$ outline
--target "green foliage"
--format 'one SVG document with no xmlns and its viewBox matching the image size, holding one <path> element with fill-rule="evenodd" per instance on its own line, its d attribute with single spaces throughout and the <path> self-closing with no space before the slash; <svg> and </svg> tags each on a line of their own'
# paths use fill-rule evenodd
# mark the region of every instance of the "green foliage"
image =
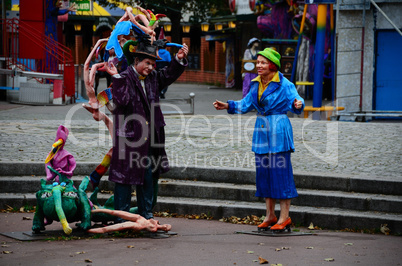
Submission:
<svg viewBox="0 0 402 266">
<path fill-rule="evenodd" d="M 35 210 L 36 206 L 32 206 L 28 204 L 27 204 L 23 206 L 24 211 L 26 212 L 30 212 Z"/>
</svg>

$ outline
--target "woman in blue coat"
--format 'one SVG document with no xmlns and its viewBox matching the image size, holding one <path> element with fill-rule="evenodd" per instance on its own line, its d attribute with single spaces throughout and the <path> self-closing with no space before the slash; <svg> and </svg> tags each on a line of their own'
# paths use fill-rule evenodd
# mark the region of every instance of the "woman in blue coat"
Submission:
<svg viewBox="0 0 402 266">
<path fill-rule="evenodd" d="M 265 197 L 266 205 L 266 216 L 263 222 L 258 227 L 261 229 L 266 229 L 270 227 L 271 230 L 282 230 L 289 227 L 291 223 L 291 219 L 289 216 L 289 211 L 291 199 L 298 196 L 293 177 L 290 155 L 295 150 L 291 123 L 286 114 L 290 111 L 297 114 L 301 113 L 304 107 L 304 101 L 298 94 L 294 85 L 279 72 L 281 55 L 271 48 L 267 48 L 258 53 L 257 62 L 257 69 L 258 75 L 250 84 L 250 90 L 246 97 L 239 101 L 229 101 L 226 103 L 216 100 L 213 104 L 217 110 L 227 109 L 228 114 L 243 114 L 255 109 L 257 110 L 257 116 L 252 143 L 252 151 L 255 152 L 256 170 L 256 197 Z M 281 210 L 279 220 L 275 215 L 275 200 L 279 198 Z"/>
</svg>

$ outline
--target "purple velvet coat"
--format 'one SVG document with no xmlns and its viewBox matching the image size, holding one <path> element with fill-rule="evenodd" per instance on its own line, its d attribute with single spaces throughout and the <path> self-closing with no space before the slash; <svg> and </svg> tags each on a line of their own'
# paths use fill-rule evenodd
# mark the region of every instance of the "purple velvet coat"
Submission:
<svg viewBox="0 0 402 266">
<path fill-rule="evenodd" d="M 126 71 L 120 73 L 120 77 L 113 77 L 113 85 L 112 89 L 113 101 L 116 107 L 113 112 L 114 120 L 113 151 L 109 173 L 109 180 L 116 183 L 136 185 L 143 184 L 145 170 L 150 162 L 147 160 L 151 147 L 155 168 L 153 169 L 155 174 L 166 172 L 170 169 L 164 146 L 165 142 L 164 119 L 159 103 L 159 99 L 160 91 L 175 81 L 184 71 L 187 62 L 184 58 L 184 65 L 182 65 L 174 59 L 167 68 L 162 69 L 158 71 L 154 71 L 144 80 L 145 84 L 146 95 L 145 95 L 139 79 L 132 66 L 129 66 Z"/>
</svg>

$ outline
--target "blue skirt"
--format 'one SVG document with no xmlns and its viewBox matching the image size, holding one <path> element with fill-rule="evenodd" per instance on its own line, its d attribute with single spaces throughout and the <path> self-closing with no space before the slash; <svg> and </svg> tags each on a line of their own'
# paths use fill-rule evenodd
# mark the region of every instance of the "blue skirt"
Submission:
<svg viewBox="0 0 402 266">
<path fill-rule="evenodd" d="M 294 182 L 293 173 L 291 162 L 291 151 L 274 154 L 255 154 L 256 168 L 256 188 L 257 188 L 255 196 L 258 197 L 278 199 L 287 199 L 294 198 L 298 196 Z"/>
</svg>

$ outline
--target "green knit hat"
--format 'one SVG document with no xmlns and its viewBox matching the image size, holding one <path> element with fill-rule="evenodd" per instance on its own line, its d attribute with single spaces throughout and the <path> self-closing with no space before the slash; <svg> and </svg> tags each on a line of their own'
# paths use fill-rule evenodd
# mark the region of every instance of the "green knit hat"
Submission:
<svg viewBox="0 0 402 266">
<path fill-rule="evenodd" d="M 263 56 L 274 63 L 276 65 L 280 68 L 281 67 L 281 63 L 280 62 L 281 56 L 278 52 L 271 48 L 266 48 L 262 51 L 258 52 L 258 55 L 262 55 Z"/>
</svg>

